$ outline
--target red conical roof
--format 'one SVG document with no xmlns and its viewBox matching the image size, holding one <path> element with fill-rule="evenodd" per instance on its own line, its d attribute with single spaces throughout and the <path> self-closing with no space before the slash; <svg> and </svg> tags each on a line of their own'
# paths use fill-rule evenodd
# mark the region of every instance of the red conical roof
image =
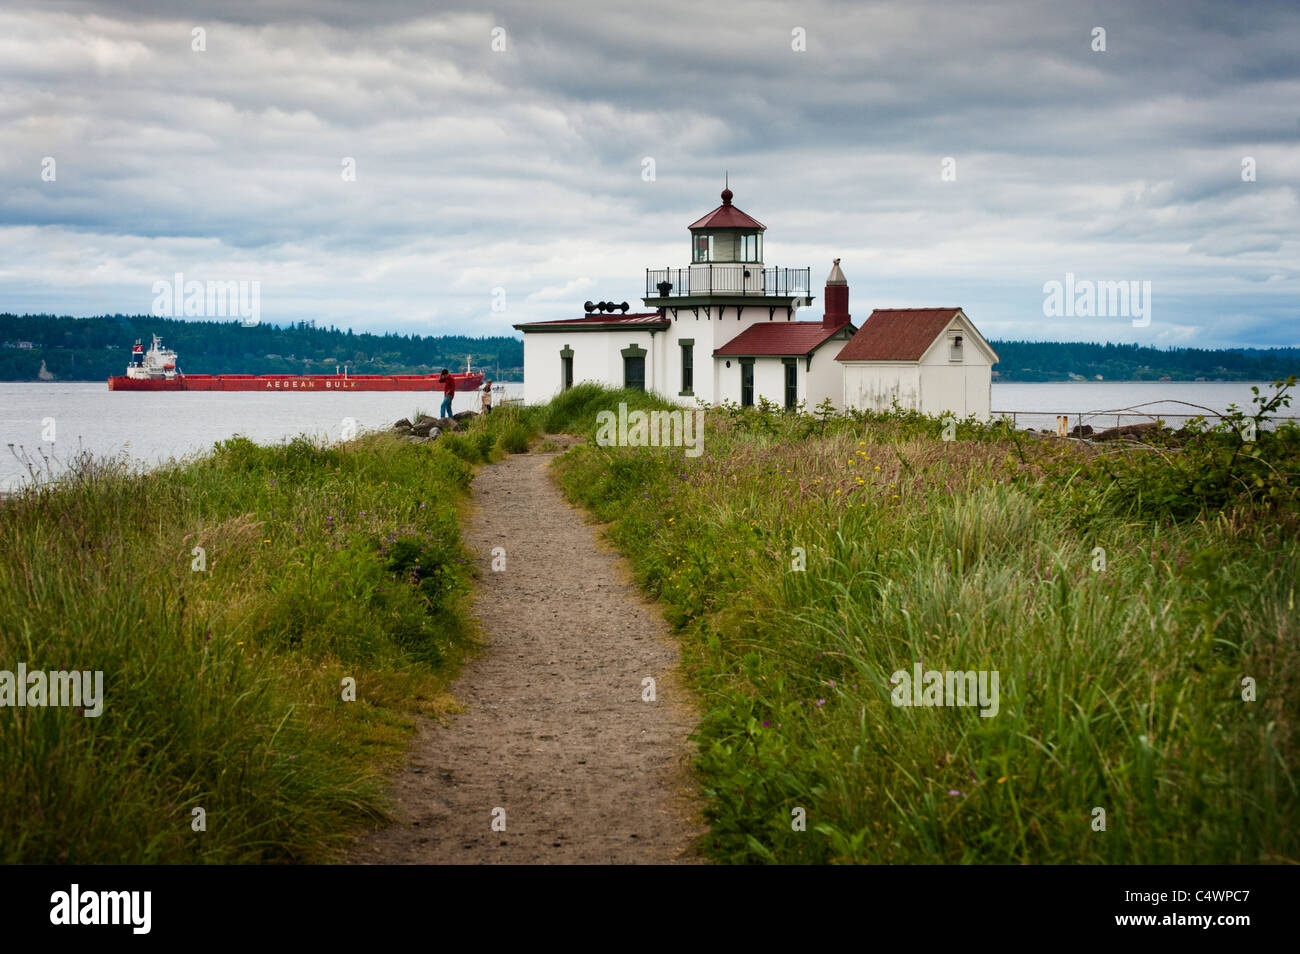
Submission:
<svg viewBox="0 0 1300 954">
<path fill-rule="evenodd" d="M 765 230 L 765 226 L 731 204 L 733 194 L 728 187 L 721 193 L 722 205 L 690 225 L 689 230 L 695 230 L 715 228 L 736 228 Z"/>
</svg>

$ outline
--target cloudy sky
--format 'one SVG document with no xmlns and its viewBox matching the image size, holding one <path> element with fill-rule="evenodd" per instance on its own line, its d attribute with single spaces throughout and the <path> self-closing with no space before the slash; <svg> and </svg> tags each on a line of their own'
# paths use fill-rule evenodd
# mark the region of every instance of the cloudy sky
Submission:
<svg viewBox="0 0 1300 954">
<path fill-rule="evenodd" d="M 0 311 L 70 314 L 150 313 L 155 281 L 259 281 L 262 321 L 314 320 L 368 331 L 505 334 L 515 322 L 580 315 L 584 299 L 639 302 L 646 268 L 687 264 L 689 223 L 716 206 L 727 170 L 737 205 L 766 224 L 766 264 L 812 268 L 816 299 L 832 258 L 841 257 L 857 322 L 874 307 L 961 305 L 988 337 L 1117 341 L 1206 347 L 1300 345 L 1300 4 L 1147 1 L 1116 3 L 881 2 L 508 2 L 491 5 L 410 2 L 96 2 L 13 0 L 0 9 Z M 1078 280 L 1152 282 L 1150 325 L 1119 317 L 1045 317 L 1043 286 L 1072 272 Z"/>
</svg>

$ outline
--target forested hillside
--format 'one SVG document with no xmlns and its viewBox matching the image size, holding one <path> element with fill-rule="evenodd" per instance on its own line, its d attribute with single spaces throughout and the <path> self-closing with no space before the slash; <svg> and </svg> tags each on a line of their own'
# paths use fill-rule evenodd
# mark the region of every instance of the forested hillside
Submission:
<svg viewBox="0 0 1300 954">
<path fill-rule="evenodd" d="M 0 381 L 36 380 L 43 360 L 47 371 L 59 380 L 99 380 L 124 371 L 133 342 L 141 338 L 147 347 L 153 333 L 177 352 L 180 369 L 195 373 L 332 373 L 345 363 L 351 373 L 422 373 L 442 369 L 463 370 L 469 354 L 475 368 L 485 370 L 498 380 L 522 380 L 523 341 L 509 336 L 479 337 L 355 333 L 334 328 L 317 328 L 306 322 L 283 327 L 263 323 L 247 327 L 236 321 L 204 321 L 118 315 L 78 319 L 45 315 L 21 316 L 2 314 L 0 326 Z M 32 348 L 18 346 L 30 341 Z"/>
<path fill-rule="evenodd" d="M 523 380 L 523 340 L 508 336 L 480 337 L 356 333 L 335 328 L 319 328 L 305 322 L 282 327 L 266 324 L 245 327 L 236 321 L 204 321 L 117 315 L 82 319 L 2 314 L 0 324 L 0 381 L 37 380 L 43 360 L 47 371 L 58 380 L 99 380 L 124 371 L 132 343 L 138 338 L 147 343 L 155 332 L 177 353 L 181 370 L 196 373 L 332 373 L 345 363 L 352 373 L 422 373 L 442 368 L 463 369 L 468 354 L 475 365 L 499 380 Z M 1300 372 L 1300 347 L 1267 349 L 1162 349 L 1125 344 L 991 341 L 1001 360 L 995 367 L 996 381 L 1057 381 L 1077 377 L 1110 380 L 1271 380 Z"/>
<path fill-rule="evenodd" d="M 1105 380 L 1272 380 L 1300 373 L 1300 348 L 1210 350 L 1193 348 L 1161 349 L 1125 344 L 1070 343 L 1019 341 L 992 341 L 992 345 L 1002 360 L 994 367 L 998 380 L 1023 381 L 1046 381 L 1067 380 L 1071 374 L 1094 380 L 1099 375 Z"/>
</svg>

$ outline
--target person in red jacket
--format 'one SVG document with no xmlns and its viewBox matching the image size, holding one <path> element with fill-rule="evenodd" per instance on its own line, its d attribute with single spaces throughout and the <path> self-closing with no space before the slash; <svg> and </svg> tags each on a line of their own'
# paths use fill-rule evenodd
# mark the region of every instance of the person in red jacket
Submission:
<svg viewBox="0 0 1300 954">
<path fill-rule="evenodd" d="M 452 416 L 452 401 L 456 388 L 455 381 L 448 369 L 442 368 L 440 375 L 440 379 L 444 396 L 439 416 L 443 418 L 447 418 Z"/>
</svg>

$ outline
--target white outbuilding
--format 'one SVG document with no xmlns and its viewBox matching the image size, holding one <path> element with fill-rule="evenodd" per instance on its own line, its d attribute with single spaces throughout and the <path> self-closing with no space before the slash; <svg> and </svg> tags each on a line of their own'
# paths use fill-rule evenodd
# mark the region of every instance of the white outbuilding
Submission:
<svg viewBox="0 0 1300 954">
<path fill-rule="evenodd" d="M 954 414 L 961 419 L 971 415 L 984 422 L 990 419 L 992 367 L 1000 358 L 959 307 L 933 308 L 876 309 L 835 358 L 843 369 L 843 404 L 867 410 L 886 411 L 896 404 L 905 410 L 917 410 L 930 415 Z"/>
</svg>

